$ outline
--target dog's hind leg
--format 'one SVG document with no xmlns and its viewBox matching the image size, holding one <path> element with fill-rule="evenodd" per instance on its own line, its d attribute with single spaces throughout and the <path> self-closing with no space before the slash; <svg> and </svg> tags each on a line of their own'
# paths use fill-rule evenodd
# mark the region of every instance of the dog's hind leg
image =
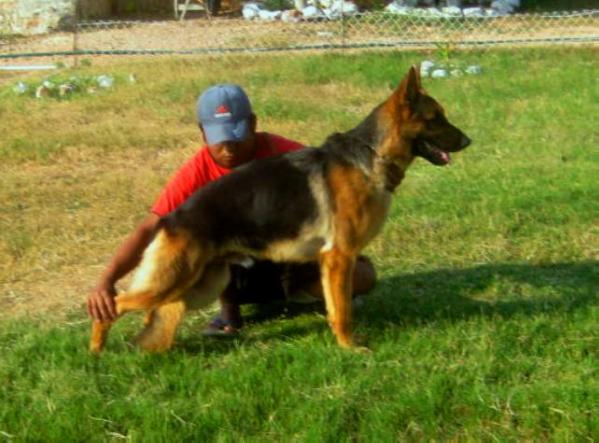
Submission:
<svg viewBox="0 0 599 443">
<path fill-rule="evenodd" d="M 321 253 L 320 260 L 322 285 L 324 292 L 327 312 L 329 323 L 336 337 L 338 343 L 341 347 L 350 348 L 354 346 L 351 328 L 352 304 L 352 278 L 355 261 L 354 257 L 341 251 L 334 247 L 332 250 Z"/>
<path fill-rule="evenodd" d="M 149 322 L 144 329 L 135 340 L 135 343 L 143 349 L 150 352 L 159 352 L 167 350 L 172 346 L 177 328 L 186 312 L 185 301 L 181 299 L 173 302 L 167 303 L 153 310 Z"/>
<path fill-rule="evenodd" d="M 99 353 L 103 348 L 105 344 L 109 330 L 113 322 L 109 321 L 104 321 L 94 320 L 92 323 L 92 329 L 90 342 L 89 347 L 90 351 L 95 353 Z"/>
<path fill-rule="evenodd" d="M 128 291 L 115 299 L 117 313 L 121 315 L 127 312 L 137 310 L 151 310 L 161 305 L 178 299 L 201 276 L 204 266 L 210 259 L 210 254 L 207 247 L 202 247 L 194 237 L 183 230 L 174 233 L 161 229 L 146 250 Z"/>
<path fill-rule="evenodd" d="M 115 297 L 116 312 L 120 316 L 127 312 L 137 310 L 146 310 L 151 311 L 162 304 L 177 301 L 184 293 L 201 275 L 205 264 L 210 258 L 208 247 L 202 248 L 193 236 L 182 230 L 178 232 L 169 232 L 163 228 L 157 234 L 144 253 L 142 260 L 135 274 L 130 288 L 127 292 Z M 111 323 L 94 321 L 92 328 L 92 336 L 89 348 L 98 353 L 104 345 Z"/>
<path fill-rule="evenodd" d="M 200 309 L 213 303 L 224 290 L 230 281 L 229 265 L 225 263 L 213 263 L 206 266 L 199 281 L 183 295 L 182 300 L 164 304 L 149 312 L 146 318 L 146 326 L 135 342 L 142 348 L 151 352 L 157 352 L 169 349 L 172 345 L 179 324 L 187 310 Z"/>
</svg>

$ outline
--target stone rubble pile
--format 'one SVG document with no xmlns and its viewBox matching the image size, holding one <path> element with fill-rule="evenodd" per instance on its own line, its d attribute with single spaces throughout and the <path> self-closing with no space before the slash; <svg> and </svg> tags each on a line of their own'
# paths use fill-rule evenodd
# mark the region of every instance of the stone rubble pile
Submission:
<svg viewBox="0 0 599 443">
<path fill-rule="evenodd" d="M 425 60 L 420 63 L 420 73 L 421 77 L 428 77 L 436 79 L 443 79 L 453 77 L 460 77 L 465 74 L 470 75 L 478 75 L 482 74 L 482 69 L 480 65 L 472 64 L 464 67 L 450 63 L 445 64 L 436 62 L 429 60 Z"/>
<path fill-rule="evenodd" d="M 357 14 L 359 10 L 356 4 L 351 1 L 339 0 L 311 0 L 307 3 L 301 0 L 296 1 L 296 9 L 281 11 L 272 11 L 266 10 L 259 2 L 251 2 L 245 3 L 242 9 L 242 15 L 247 20 L 260 20 L 269 21 L 280 20 L 290 23 L 296 23 L 305 20 L 327 19 L 332 20 L 338 19 L 344 16 L 349 16 Z"/>
<path fill-rule="evenodd" d="M 446 18 L 457 17 L 493 17 L 509 15 L 515 12 L 521 5 L 521 0 L 505 0 L 481 1 L 475 2 L 479 6 L 474 6 L 462 0 L 448 0 L 442 1 L 440 7 L 435 6 L 435 0 L 394 0 L 385 7 L 385 11 L 393 14 L 420 17 L 442 17 Z"/>
<path fill-rule="evenodd" d="M 65 78 L 61 76 L 51 76 L 38 83 L 29 83 L 22 81 L 17 82 L 12 88 L 13 94 L 34 97 L 39 99 L 48 98 L 55 98 L 60 99 L 67 98 L 76 93 L 83 94 L 95 94 L 102 90 L 109 90 L 114 88 L 116 83 L 127 83 L 131 85 L 135 84 L 137 81 L 135 74 L 129 74 L 126 79 L 121 79 L 111 75 L 104 74 L 96 76 L 76 75 Z"/>
<path fill-rule="evenodd" d="M 386 12 L 399 15 L 419 17 L 487 17 L 502 16 L 514 13 L 520 6 L 522 0 L 442 0 L 438 1 L 432 0 L 392 0 L 385 8 Z M 316 20 L 323 19 L 334 20 L 342 17 L 355 15 L 360 12 L 358 6 L 350 0 L 295 0 L 295 9 L 289 10 L 267 10 L 259 1 L 251 1 L 244 4 L 242 10 L 243 17 L 247 20 L 255 20 L 272 21 L 279 20 L 289 23 L 297 23 L 303 20 Z"/>
</svg>

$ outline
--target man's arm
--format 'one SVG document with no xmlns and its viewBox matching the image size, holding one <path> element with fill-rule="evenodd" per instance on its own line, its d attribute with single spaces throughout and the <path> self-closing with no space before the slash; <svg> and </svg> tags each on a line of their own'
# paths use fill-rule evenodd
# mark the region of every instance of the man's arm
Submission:
<svg viewBox="0 0 599 443">
<path fill-rule="evenodd" d="M 116 313 L 114 299 L 116 292 L 115 285 L 120 279 L 131 271 L 141 260 L 142 254 L 152 239 L 160 219 L 158 215 L 151 212 L 138 226 L 135 230 L 123 243 L 119 248 L 107 266 L 95 288 L 90 292 L 87 302 L 87 307 L 89 315 L 96 320 L 105 321 L 110 321 L 116 319 Z"/>
</svg>

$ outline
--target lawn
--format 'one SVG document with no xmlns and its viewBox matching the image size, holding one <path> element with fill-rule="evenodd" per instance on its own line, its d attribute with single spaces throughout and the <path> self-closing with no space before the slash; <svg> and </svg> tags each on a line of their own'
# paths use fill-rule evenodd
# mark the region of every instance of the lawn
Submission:
<svg viewBox="0 0 599 443">
<path fill-rule="evenodd" d="M 127 345 L 140 328 L 141 316 L 131 315 L 115 326 L 103 355 L 94 358 L 86 351 L 89 324 L 83 308 L 86 294 L 121 240 L 144 216 L 168 176 L 200 146 L 193 110 L 196 96 L 205 86 L 222 81 L 240 82 L 248 91 L 259 119 L 259 127 L 316 146 L 331 132 L 350 129 L 390 92 L 410 65 L 436 54 L 381 52 L 253 58 L 158 58 L 92 62 L 57 73 L 60 78 L 106 74 L 116 77 L 114 89 L 90 95 L 78 92 L 68 99 L 19 97 L 12 90 L 19 77 L 0 73 L 0 160 L 0 436 L 18 441 L 98 441 L 128 439 L 135 441 L 282 441 L 525 440 L 590 441 L 599 439 L 598 331 L 599 256 L 599 134 L 595 117 L 599 96 L 597 48 L 566 48 L 449 54 L 456 64 L 480 63 L 483 75 L 444 80 L 425 80 L 425 88 L 444 105 L 450 119 L 475 141 L 445 169 L 417 160 L 397 193 L 385 230 L 367 249 L 379 272 L 379 283 L 356 310 L 356 332 L 367 337 L 372 353 L 358 354 L 338 349 L 319 306 L 277 305 L 244 309 L 249 323 L 238 340 L 220 341 L 199 336 L 209 312 L 188 316 L 172 352 L 150 356 Z M 35 73 L 23 81 L 36 84 L 43 78 Z M 128 74 L 136 74 L 137 83 L 127 83 Z"/>
</svg>

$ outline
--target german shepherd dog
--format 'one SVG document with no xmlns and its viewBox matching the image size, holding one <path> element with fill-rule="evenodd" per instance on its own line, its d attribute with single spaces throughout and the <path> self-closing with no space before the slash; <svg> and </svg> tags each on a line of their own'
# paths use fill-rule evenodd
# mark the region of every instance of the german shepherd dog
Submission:
<svg viewBox="0 0 599 443">
<path fill-rule="evenodd" d="M 392 195 L 415 157 L 421 157 L 436 165 L 444 165 L 450 162 L 450 153 L 464 149 L 472 142 L 463 132 L 448 121 L 442 106 L 422 89 L 417 67 L 412 67 L 391 96 L 376 108 L 355 128 L 345 133 L 333 133 L 320 148 L 302 150 L 250 163 L 199 190 L 180 207 L 161 219 L 156 235 L 145 251 L 128 291 L 115 298 L 118 316 L 135 310 L 147 310 L 145 328 L 136 341 L 143 349 L 162 352 L 172 346 L 177 327 L 186 311 L 211 304 L 226 287 L 230 279 L 229 264 L 241 257 L 251 257 L 279 262 L 301 262 L 318 261 L 329 323 L 340 346 L 350 348 L 354 346 L 351 327 L 352 274 L 358 254 L 380 230 L 388 212 Z M 111 322 L 93 321 L 90 349 L 97 353 L 103 348 Z"/>
</svg>

